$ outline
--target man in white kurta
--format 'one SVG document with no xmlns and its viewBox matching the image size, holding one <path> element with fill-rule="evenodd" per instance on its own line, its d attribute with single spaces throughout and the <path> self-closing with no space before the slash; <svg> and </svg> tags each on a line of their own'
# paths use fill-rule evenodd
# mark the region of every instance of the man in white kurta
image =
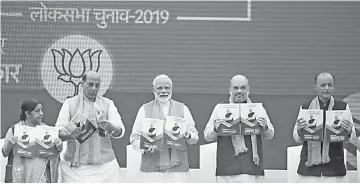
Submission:
<svg viewBox="0 0 360 184">
<path fill-rule="evenodd" d="M 183 117 L 187 123 L 187 129 L 185 135 L 186 140 L 187 144 L 196 144 L 198 140 L 198 132 L 195 127 L 195 123 L 189 109 L 186 105 L 171 99 L 172 91 L 172 81 L 168 76 L 164 75 L 159 75 L 154 79 L 153 84 L 154 90 L 155 100 L 152 101 L 141 106 L 137 114 L 130 139 L 130 142 L 135 150 L 142 153 L 141 174 L 142 180 L 145 182 L 190 182 L 190 177 L 188 172 L 189 168 L 188 164 L 187 151 L 183 152 L 183 157 L 179 157 L 181 162 L 181 163 L 178 167 L 170 168 L 165 171 L 158 171 L 154 170 L 156 162 L 152 162 L 151 160 L 159 159 L 159 152 L 162 152 L 158 148 L 150 147 L 148 150 L 140 149 L 141 123 L 146 117 L 148 106 L 151 112 L 155 108 L 160 108 L 161 113 L 163 113 L 163 117 L 167 115 L 171 115 L 171 110 L 173 105 L 177 104 L 178 109 L 176 110 L 183 112 Z M 180 151 L 178 155 L 180 155 Z"/>
<path fill-rule="evenodd" d="M 115 138 L 119 138 L 123 137 L 125 130 L 121 117 L 116 108 L 113 101 L 104 97 L 98 96 L 98 91 L 100 87 L 100 76 L 95 71 L 90 71 L 85 74 L 82 82 L 83 92 L 78 95 L 68 99 L 64 102 L 60 111 L 56 124 L 61 130 L 59 134 L 60 138 L 67 141 L 67 148 L 65 152 L 64 159 L 60 162 L 61 178 L 62 182 L 80 183 L 81 182 L 120 182 L 119 174 L 120 168 L 117 162 L 112 146 L 110 137 Z M 95 126 L 96 130 L 93 134 L 80 144 L 76 138 L 78 135 L 89 136 L 80 133 L 84 130 L 84 125 L 75 125 L 72 121 L 75 116 L 79 117 L 79 113 L 83 117 L 89 120 L 88 122 Z"/>
</svg>

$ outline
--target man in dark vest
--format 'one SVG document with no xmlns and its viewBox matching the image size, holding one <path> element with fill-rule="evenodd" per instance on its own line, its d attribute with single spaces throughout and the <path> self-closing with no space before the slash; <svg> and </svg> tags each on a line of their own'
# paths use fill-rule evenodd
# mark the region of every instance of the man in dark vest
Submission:
<svg viewBox="0 0 360 184">
<path fill-rule="evenodd" d="M 262 182 L 264 174 L 263 161 L 263 157 L 262 138 L 269 140 L 273 138 L 274 134 L 274 128 L 270 121 L 265 109 L 260 114 L 264 114 L 266 117 L 259 117 L 257 120 L 262 128 L 263 132 L 259 135 L 244 135 L 222 136 L 217 136 L 218 128 L 221 121 L 218 114 L 219 110 L 216 105 L 213 111 L 204 131 L 205 140 L 210 141 L 217 141 L 216 172 L 216 176 L 217 182 L 223 183 L 224 182 L 244 182 L 249 183 Z M 249 97 L 250 86 L 247 78 L 241 75 L 235 75 L 230 82 L 229 92 L 230 96 L 229 101 L 224 103 L 252 103 Z"/>
<path fill-rule="evenodd" d="M 132 133 L 130 136 L 130 142 L 135 150 L 142 153 L 140 170 L 142 179 L 146 182 L 157 183 L 176 183 L 183 182 L 190 183 L 189 166 L 187 152 L 186 150 L 179 150 L 171 148 L 163 148 L 155 145 L 148 147 L 148 149 L 140 149 L 141 129 L 141 125 L 144 119 L 147 118 L 165 120 L 167 115 L 183 118 L 186 120 L 186 130 L 184 135 L 187 145 L 196 144 L 198 140 L 198 132 L 195 127 L 195 123 L 188 107 L 184 104 L 176 101 L 172 99 L 172 80 L 166 75 L 163 74 L 156 77 L 153 81 L 153 91 L 155 99 L 141 106 L 137 114 L 133 127 Z M 175 134 L 181 129 L 175 126 L 171 131 Z"/>
<path fill-rule="evenodd" d="M 298 182 L 347 182 L 346 169 L 344 161 L 344 153 L 343 142 L 330 142 L 326 139 L 323 141 L 303 141 L 300 139 L 298 131 L 309 125 L 303 118 L 298 118 L 293 129 L 293 136 L 296 142 L 304 144 L 300 155 L 300 160 L 297 172 L 298 174 Z M 335 87 L 335 80 L 333 74 L 326 72 L 321 72 L 315 78 L 315 90 L 317 93 L 317 97 L 299 107 L 302 109 L 320 109 L 324 110 L 323 115 L 323 126 L 325 129 L 326 113 L 327 110 L 345 110 L 349 111 L 349 118 L 342 120 L 340 126 L 344 128 L 349 134 L 349 141 L 356 140 L 356 135 L 350 110 L 348 104 L 342 101 L 334 99 L 333 94 Z"/>
</svg>

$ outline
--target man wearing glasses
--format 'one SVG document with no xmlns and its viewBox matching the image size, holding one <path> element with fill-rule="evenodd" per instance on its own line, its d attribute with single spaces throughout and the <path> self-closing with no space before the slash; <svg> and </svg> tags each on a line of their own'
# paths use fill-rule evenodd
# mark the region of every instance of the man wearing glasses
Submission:
<svg viewBox="0 0 360 184">
<path fill-rule="evenodd" d="M 293 130 L 293 136 L 296 142 L 303 144 L 300 156 L 300 160 L 297 172 L 299 174 L 298 178 L 298 182 L 346 182 L 346 169 L 344 161 L 343 142 L 315 141 L 303 141 L 300 139 L 298 131 L 310 125 L 304 119 L 298 117 Z M 352 116 L 348 104 L 340 100 L 334 99 L 333 95 L 335 88 L 335 78 L 330 72 L 321 72 L 315 78 L 315 90 L 318 94 L 315 98 L 301 106 L 300 109 L 319 109 L 323 110 L 323 127 L 325 127 L 326 111 L 331 110 L 345 110 L 349 111 L 349 117 L 340 122 L 340 126 L 348 132 L 350 139 L 348 140 L 355 140 L 356 136 Z"/>
</svg>

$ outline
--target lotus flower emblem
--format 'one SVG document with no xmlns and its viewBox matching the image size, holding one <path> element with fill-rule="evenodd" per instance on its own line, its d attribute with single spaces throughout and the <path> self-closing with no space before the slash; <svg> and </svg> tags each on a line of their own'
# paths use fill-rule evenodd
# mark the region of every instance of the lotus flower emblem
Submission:
<svg viewBox="0 0 360 184">
<path fill-rule="evenodd" d="M 17 172 L 22 172 L 24 170 L 24 166 L 20 165 L 21 166 L 17 166 L 13 169 Z"/>
<path fill-rule="evenodd" d="M 68 98 L 77 95 L 79 92 L 79 87 L 81 83 L 82 78 L 86 71 L 93 70 L 98 72 L 100 65 L 100 58 L 102 50 L 91 51 L 93 49 L 88 49 L 84 51 L 80 51 L 79 47 L 73 52 L 68 51 L 70 50 L 65 49 L 59 50 L 55 49 L 51 49 L 53 57 L 54 68 L 58 74 L 57 80 L 60 80 L 67 83 L 71 83 L 75 88 L 73 96 L 68 96 Z"/>
</svg>

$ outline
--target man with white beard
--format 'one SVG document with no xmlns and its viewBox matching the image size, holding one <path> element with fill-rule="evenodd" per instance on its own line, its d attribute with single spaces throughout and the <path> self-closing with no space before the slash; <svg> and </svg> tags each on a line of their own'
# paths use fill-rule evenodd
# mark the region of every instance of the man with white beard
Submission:
<svg viewBox="0 0 360 184">
<path fill-rule="evenodd" d="M 166 75 L 163 74 L 156 77 L 153 81 L 153 91 L 155 99 L 141 106 L 137 114 L 133 127 L 132 133 L 130 137 L 130 142 L 135 150 L 142 153 L 141 164 L 140 169 L 144 182 L 172 182 L 176 183 L 183 182 L 190 182 L 189 173 L 189 164 L 186 150 L 177 150 L 170 148 L 163 148 L 155 146 L 151 146 L 147 149 L 140 149 L 141 128 L 141 124 L 145 118 L 148 118 L 164 120 L 166 116 L 173 116 L 183 118 L 187 121 L 186 133 L 184 134 L 187 144 L 196 144 L 198 140 L 198 132 L 195 127 L 195 123 L 188 107 L 184 104 L 176 101 L 172 99 L 172 80 Z M 163 155 L 172 155 L 169 157 L 163 157 Z"/>
</svg>

